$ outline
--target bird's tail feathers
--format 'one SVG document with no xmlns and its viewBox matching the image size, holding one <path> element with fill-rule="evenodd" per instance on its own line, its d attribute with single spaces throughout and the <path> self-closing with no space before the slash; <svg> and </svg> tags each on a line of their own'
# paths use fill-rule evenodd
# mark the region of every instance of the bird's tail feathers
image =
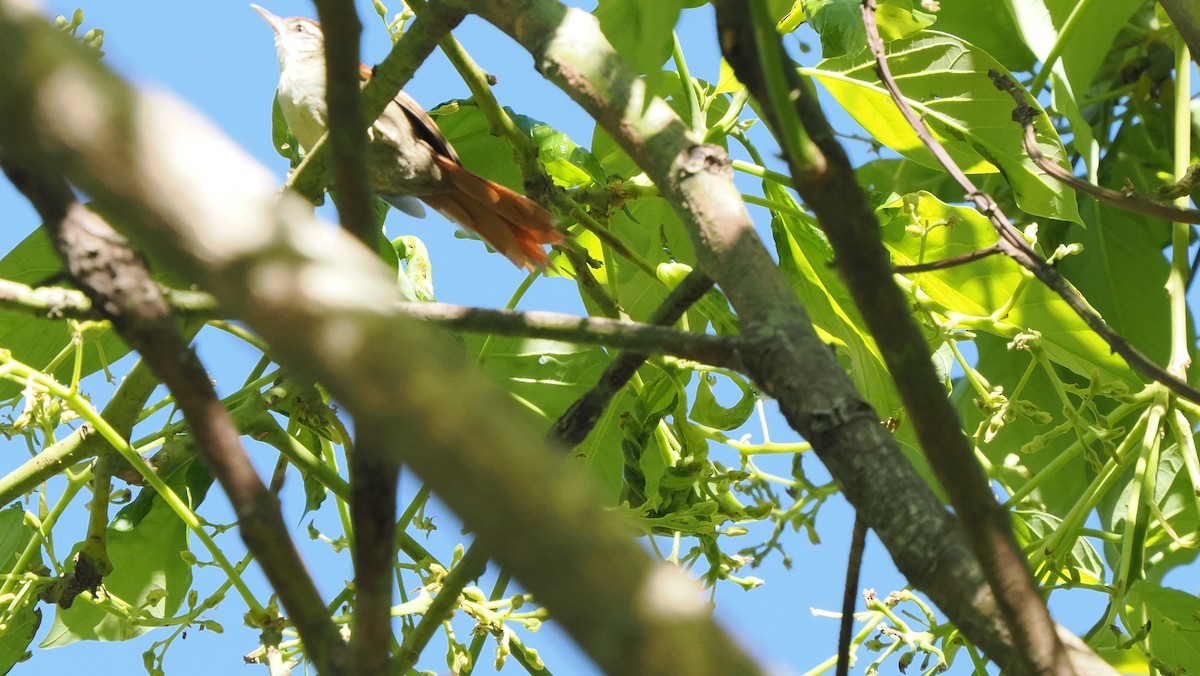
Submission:
<svg viewBox="0 0 1200 676">
<path fill-rule="evenodd" d="M 505 187 L 474 174 L 449 158 L 437 157 L 436 160 L 450 179 L 451 191 L 436 195 L 422 196 L 422 200 L 449 219 L 479 236 L 491 247 L 504 255 L 517 266 L 530 270 L 547 268 L 550 264 L 543 245 L 561 242 L 564 236 L 556 229 L 557 219 L 549 212 L 528 198 Z"/>
</svg>

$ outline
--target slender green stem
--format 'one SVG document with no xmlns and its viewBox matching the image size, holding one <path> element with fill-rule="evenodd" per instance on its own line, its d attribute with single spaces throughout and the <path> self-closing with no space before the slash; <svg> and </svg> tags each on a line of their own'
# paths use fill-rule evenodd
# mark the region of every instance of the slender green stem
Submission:
<svg viewBox="0 0 1200 676">
<path fill-rule="evenodd" d="M 1172 253 L 1171 266 L 1166 286 L 1170 304 L 1171 328 L 1171 354 L 1167 371 L 1186 381 L 1186 370 L 1190 360 L 1190 342 L 1188 338 L 1189 319 L 1186 302 L 1187 283 L 1190 275 L 1188 249 L 1190 243 L 1191 225 L 1184 223 L 1172 223 Z M 1177 46 L 1175 105 L 1174 110 L 1174 176 L 1176 181 L 1181 180 L 1187 172 L 1191 157 L 1191 135 L 1190 80 L 1191 62 L 1188 48 L 1181 42 Z M 1176 205 L 1187 208 L 1189 198 L 1185 195 L 1176 200 Z"/>
<path fill-rule="evenodd" d="M 1081 23 L 1081 19 L 1095 2 L 1095 0 L 1080 0 L 1073 9 L 1059 32 L 1058 37 L 1044 61 L 1040 70 L 1035 76 L 1028 89 L 1035 96 L 1041 91 L 1064 49 Z"/>
<path fill-rule="evenodd" d="M 818 152 L 815 145 L 807 136 L 792 104 L 795 94 L 785 73 L 786 64 L 791 64 L 790 56 L 783 52 L 767 0 L 750 0 L 750 9 L 757 34 L 756 39 L 761 63 L 774 65 L 762 69 L 768 100 L 760 103 L 774 107 L 774 117 L 778 122 L 780 140 L 783 151 L 801 167 L 812 167 L 818 163 Z"/>
<path fill-rule="evenodd" d="M 1064 551 L 1072 545 L 1086 517 L 1137 455 L 1133 450 L 1138 445 L 1149 421 L 1149 410 L 1145 410 L 1115 452 L 1117 459 L 1109 458 L 1100 472 L 1070 510 L 1059 526 L 1046 540 L 1043 544 L 1030 553 L 1030 565 L 1036 571 L 1046 559 L 1046 552 Z"/>
<path fill-rule="evenodd" d="M 768 169 L 762 166 L 741 160 L 733 160 L 731 162 L 733 169 L 751 175 L 770 180 L 789 188 L 793 186 L 792 178 L 786 174 Z"/>
<path fill-rule="evenodd" d="M 759 206 L 784 214 L 802 218 L 811 218 L 811 216 L 802 210 L 790 205 L 784 203 L 753 195 L 744 193 L 740 196 L 748 204 Z"/>
<path fill-rule="evenodd" d="M 680 82 L 683 97 L 688 109 L 688 120 L 692 128 L 693 133 L 702 138 L 706 132 L 706 118 L 695 89 L 695 85 L 685 60 L 682 47 L 677 34 L 673 33 L 673 45 L 672 58 L 676 66 Z"/>
<path fill-rule="evenodd" d="M 68 506 L 91 478 L 90 471 L 73 477 L 68 473 L 68 482 L 65 490 L 46 517 L 35 524 L 38 534 L 30 540 L 10 570 L 15 571 L 26 571 L 34 556 L 40 549 L 59 518 Z M 11 593 L 17 584 L 24 579 L 23 576 L 13 576 L 7 578 L 0 586 L 0 598 Z"/>
</svg>

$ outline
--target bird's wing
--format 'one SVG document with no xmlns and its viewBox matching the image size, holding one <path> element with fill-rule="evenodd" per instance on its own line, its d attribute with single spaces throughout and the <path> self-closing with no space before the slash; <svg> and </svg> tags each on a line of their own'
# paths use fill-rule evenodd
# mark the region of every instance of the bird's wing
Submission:
<svg viewBox="0 0 1200 676">
<path fill-rule="evenodd" d="M 404 91 L 400 91 L 394 100 L 409 121 L 416 136 L 427 143 L 438 153 L 461 165 L 461 162 L 455 150 L 439 129 L 435 121 L 408 95 Z M 360 68 L 360 74 L 365 82 L 369 80 L 374 69 L 363 64 Z"/>
</svg>

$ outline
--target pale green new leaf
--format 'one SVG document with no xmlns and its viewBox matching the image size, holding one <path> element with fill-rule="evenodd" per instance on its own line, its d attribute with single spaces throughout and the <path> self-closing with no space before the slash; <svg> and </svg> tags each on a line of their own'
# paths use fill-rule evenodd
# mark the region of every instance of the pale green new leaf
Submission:
<svg viewBox="0 0 1200 676">
<path fill-rule="evenodd" d="M 888 44 L 888 64 L 907 101 L 946 148 L 952 158 L 967 173 L 1003 172 L 1013 191 L 1018 206 L 1031 214 L 1079 222 L 1075 193 L 1037 168 L 1022 149 L 1023 128 L 1011 119 L 1015 104 L 1009 95 L 997 89 L 988 74 L 990 70 L 1012 77 L 994 58 L 960 39 L 931 30 Z M 932 167 L 940 166 L 898 110 L 878 78 L 874 61 L 866 51 L 859 55 L 824 60 L 814 68 L 803 68 L 802 72 L 819 80 L 856 121 L 879 141 L 907 157 Z M 1028 100 L 1037 112 L 1033 121 L 1039 148 L 1051 160 L 1068 169 L 1064 148 L 1046 113 L 1035 102 Z"/>
</svg>

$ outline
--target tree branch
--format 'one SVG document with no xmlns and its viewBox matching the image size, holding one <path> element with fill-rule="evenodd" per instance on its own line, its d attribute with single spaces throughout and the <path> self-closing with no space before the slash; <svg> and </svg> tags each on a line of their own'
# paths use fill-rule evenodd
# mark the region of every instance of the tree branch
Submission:
<svg viewBox="0 0 1200 676">
<path fill-rule="evenodd" d="M 351 488 L 350 509 L 355 530 L 349 534 L 355 570 L 355 611 L 353 615 L 350 648 L 353 672 L 365 676 L 385 676 L 390 673 L 388 645 L 394 640 L 390 613 L 393 596 L 392 568 L 396 553 L 392 533 L 396 518 L 396 493 L 401 466 L 387 444 L 401 442 L 385 436 L 369 422 L 355 420 L 355 446 L 349 456 Z M 324 36 L 328 115 L 327 121 L 337 207 L 342 226 L 373 252 L 381 236 L 376 226 L 372 205 L 375 198 L 368 189 L 366 158 L 366 123 L 362 112 L 359 43 L 362 27 L 352 0 L 315 0 Z"/>
<path fill-rule="evenodd" d="M 711 619 L 704 597 L 676 567 L 654 562 L 631 535 L 627 524 L 606 510 L 590 476 L 544 444 L 513 400 L 493 387 L 443 336 L 387 310 L 401 299 L 394 273 L 344 233 L 318 224 L 308 205 L 289 195 L 275 200 L 272 175 L 182 105 L 157 94 L 137 94 L 40 20 L 15 17 L 12 0 L 0 0 L 0 62 L 23 64 L 0 72 L 0 146 L 20 157 L 44 157 L 119 218 L 131 237 L 202 285 L 272 345 L 281 363 L 318 379 L 360 423 L 370 423 L 389 438 L 406 442 L 390 447 L 458 513 L 486 550 L 542 602 L 606 672 L 651 674 L 702 673 L 761 674 L 761 670 Z M 487 444 L 479 444 L 479 430 L 487 430 Z M 78 106 L 80 96 L 96 105 Z"/>
<path fill-rule="evenodd" d="M 341 226 L 354 235 L 370 249 L 374 249 L 380 233 L 375 231 L 372 204 L 374 198 L 368 187 L 366 164 L 366 124 L 362 107 L 359 47 L 362 26 L 352 0 L 314 0 L 324 35 L 328 138 L 332 167 L 333 183 L 337 191 L 337 206 Z"/>
<path fill-rule="evenodd" d="M 762 11 L 755 11 L 752 18 L 729 2 L 718 3 L 718 18 L 725 57 L 761 105 L 770 128 L 780 140 L 798 191 L 816 215 L 834 250 L 838 270 L 875 339 L 931 467 L 950 500 L 971 549 L 983 570 L 1017 649 L 1006 652 L 1007 663 L 997 659 L 1004 669 L 1031 674 L 1053 662 L 1058 652 L 1052 624 L 1012 533 L 1008 514 L 992 496 L 985 473 L 975 459 L 971 443 L 962 432 L 958 418 L 933 367 L 925 338 L 911 315 L 907 301 L 895 283 L 889 255 L 880 238 L 879 222 L 855 178 L 853 169 L 807 82 L 802 81 L 791 67 L 776 30 Z M 1033 642 L 1023 631 L 1034 626 L 1050 638 L 1050 661 L 1042 661 L 1042 655 L 1028 656 Z M 1022 611 L 1033 619 L 1020 617 Z"/>
<path fill-rule="evenodd" d="M 619 354 L 606 368 L 595 385 L 577 400 L 571 406 L 553 425 L 548 438 L 572 449 L 584 441 L 614 397 L 628 382 L 649 356 L 642 352 L 630 351 Z M 687 310 L 713 286 L 713 281 L 702 273 L 692 270 L 654 311 L 647 323 L 667 326 L 676 323 Z"/>
<path fill-rule="evenodd" d="M 461 306 L 452 304 L 401 302 L 391 307 L 395 315 L 415 319 L 448 330 L 502 336 L 536 338 L 638 351 L 643 363 L 647 354 L 666 355 L 739 371 L 744 369 L 739 352 L 747 346 L 738 336 L 718 336 L 669 328 L 712 284 L 710 279 L 704 286 L 703 275 L 695 273 L 672 292 L 647 323 L 537 311 L 523 312 Z M 82 292 L 60 287 L 33 287 L 0 278 L 0 308 L 25 312 L 48 319 L 103 319 L 104 315 L 96 310 Z M 178 314 L 199 319 L 212 319 L 221 316 L 214 297 L 204 292 L 160 289 L 168 303 Z"/>
<path fill-rule="evenodd" d="M 239 531 L 279 595 L 316 666 L 332 674 L 346 665 L 343 643 L 310 576 L 304 573 L 303 563 L 291 541 L 277 501 L 262 484 L 239 440 L 240 436 L 227 411 L 219 402 L 205 369 L 175 326 L 174 318 L 141 259 L 105 221 L 74 200 L 72 191 L 60 177 L 21 170 L 4 158 L 4 171 L 41 214 L 71 277 L 112 322 L 121 337 L 136 349 L 173 395 L 206 462 L 226 492 L 239 520 Z"/>
<path fill-rule="evenodd" d="M 661 194 L 672 202 L 695 242 L 701 269 L 721 285 L 743 324 L 743 337 L 755 341 L 756 349 L 743 353 L 747 371 L 764 390 L 777 399 L 790 424 L 809 440 L 847 496 L 887 546 L 901 571 L 948 613 L 965 635 L 1003 664 L 1012 664 L 1012 647 L 996 620 L 993 601 L 978 567 L 958 528 L 853 386 L 844 370 L 817 336 L 803 308 L 762 243 L 733 183 L 725 153 L 694 138 L 665 102 L 648 96 L 644 84 L 621 60 L 600 33 L 594 17 L 549 0 L 443 0 L 453 6 L 478 13 L 530 50 L 537 68 L 587 110 L 657 184 Z M 887 500 L 880 499 L 880 485 L 890 486 Z"/>
</svg>

